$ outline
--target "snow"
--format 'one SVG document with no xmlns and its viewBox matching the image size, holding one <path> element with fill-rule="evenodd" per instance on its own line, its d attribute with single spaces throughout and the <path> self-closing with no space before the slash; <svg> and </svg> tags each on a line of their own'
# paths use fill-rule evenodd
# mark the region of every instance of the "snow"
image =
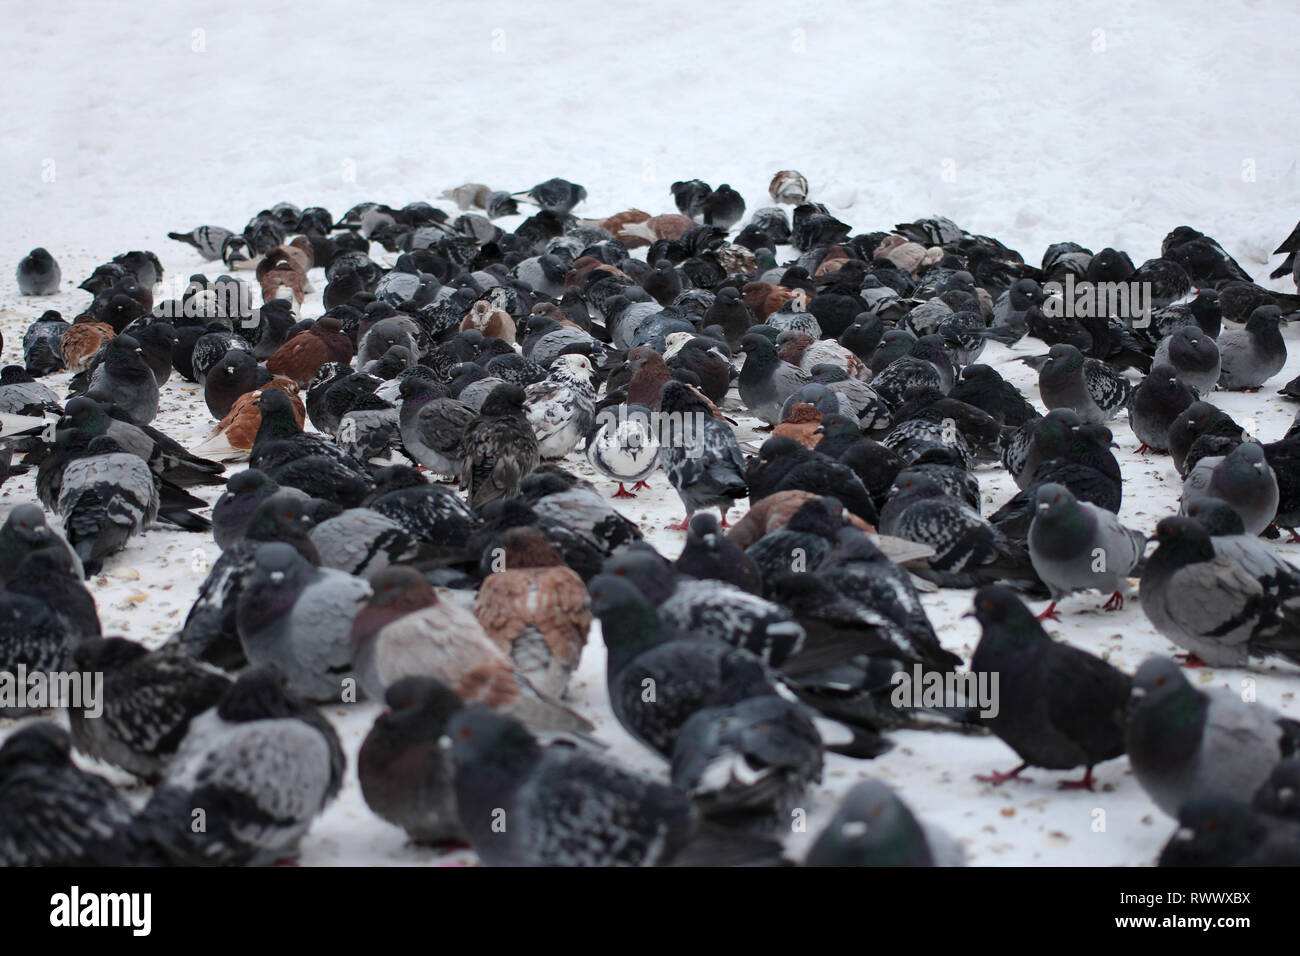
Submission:
<svg viewBox="0 0 1300 956">
<path fill-rule="evenodd" d="M 342 212 L 357 201 L 436 201 L 442 190 L 470 181 L 518 191 L 557 174 L 585 185 L 590 197 L 576 212 L 594 218 L 634 206 L 655 213 L 674 211 L 667 186 L 679 178 L 731 183 L 756 210 L 775 170 L 800 169 L 832 212 L 863 232 L 936 212 L 1008 244 L 1034 263 L 1051 241 L 1126 249 L 1137 263 L 1157 254 L 1164 233 L 1187 223 L 1215 237 L 1259 281 L 1268 273 L 1268 254 L 1300 217 L 1300 188 L 1294 132 L 1284 99 L 1298 88 L 1291 39 L 1300 27 L 1300 7 L 1286 3 L 1106 2 L 1047 10 L 1032 0 L 978 6 L 949 0 L 924 4 L 751 2 L 743 10 L 673 2 L 626 6 L 614 16 L 607 3 L 312 4 L 267 0 L 246 11 L 207 1 L 115 7 L 110 15 L 93 2 L 10 5 L 1 44 L 10 107 L 0 121 L 6 224 L 0 242 L 0 318 L 5 362 L 21 361 L 21 331 L 47 307 L 73 317 L 88 300 L 75 286 L 96 264 L 130 248 L 155 250 L 173 281 L 214 268 L 164 234 L 210 222 L 238 230 L 252 214 L 281 200 Z M 1056 791 L 1060 773 L 1031 772 L 1032 782 L 989 788 L 972 775 L 1015 765 L 1015 755 L 996 739 L 900 731 L 894 751 L 870 763 L 830 757 L 823 782 L 808 798 L 808 832 L 791 834 L 787 845 L 798 855 L 854 779 L 871 774 L 889 781 L 920 816 L 950 830 L 976 865 L 1139 865 L 1151 863 L 1173 827 L 1140 789 L 1123 758 L 1100 766 L 1097 793 Z M 181 623 L 216 547 L 205 537 L 158 528 L 131 543 L 92 584 L 106 631 L 156 646 Z M 351 762 L 345 790 L 304 839 L 302 863 L 398 865 L 472 861 L 407 846 L 404 834 L 368 812 L 355 785 L 355 754 L 377 705 L 329 708 Z M 1172 652 L 1134 603 L 1110 614 L 1091 593 L 1067 599 L 1052 632 L 1130 672 L 1148 655 Z M 1123 520 L 1146 531 L 1176 507 L 1179 483 L 1167 456 L 1139 457 L 1127 422 L 1114 423 L 1125 480 Z M 604 653 L 596 627 L 571 690 L 574 706 L 593 720 L 614 758 L 662 776 L 666 769 L 613 722 L 603 690 Z M 1294 411 L 1274 390 L 1300 371 L 1296 329 L 1285 333 L 1296 357 L 1261 393 L 1213 396 L 1237 420 L 1255 418 L 1264 441 L 1280 437 Z M 1255 670 L 1203 669 L 1194 680 L 1236 688 L 1253 679 L 1259 701 L 1299 717 L 1297 669 L 1281 665 Z M 679 504 L 658 475 L 653 492 L 621 507 L 666 554 L 680 549 Z M 173 378 L 163 391 L 160 428 L 192 445 L 212 426 L 195 387 Z M 924 600 L 945 645 L 968 658 L 978 638 L 967 591 L 943 591 Z M 46 300 L 19 297 L 11 270 L 34 245 L 46 245 L 63 266 L 64 290 Z M 983 356 L 1037 400 L 1033 373 L 1012 358 L 1044 349 L 1028 340 L 1014 352 L 992 345 Z M 986 466 L 977 471 L 989 513 L 1015 490 L 1007 475 Z M 34 497 L 31 474 L 0 489 L 5 506 Z M 569 464 L 612 493 L 577 454 Z M 1298 546 L 1278 544 L 1280 552 L 1300 562 Z M 762 438 L 742 421 L 741 441 Z M 319 291 L 303 313 L 320 314 Z"/>
</svg>

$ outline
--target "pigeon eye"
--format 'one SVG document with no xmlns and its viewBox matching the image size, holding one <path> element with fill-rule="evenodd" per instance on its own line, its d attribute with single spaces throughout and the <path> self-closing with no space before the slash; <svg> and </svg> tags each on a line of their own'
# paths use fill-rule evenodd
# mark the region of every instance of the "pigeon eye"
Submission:
<svg viewBox="0 0 1300 956">
<path fill-rule="evenodd" d="M 1162 686 L 1165 684 L 1166 680 L 1164 677 L 1159 677 L 1156 682 L 1156 686 Z"/>
<path fill-rule="evenodd" d="M 462 727 L 459 732 L 459 736 L 463 739 L 468 739 L 473 735 L 470 729 L 466 727 Z"/>
</svg>

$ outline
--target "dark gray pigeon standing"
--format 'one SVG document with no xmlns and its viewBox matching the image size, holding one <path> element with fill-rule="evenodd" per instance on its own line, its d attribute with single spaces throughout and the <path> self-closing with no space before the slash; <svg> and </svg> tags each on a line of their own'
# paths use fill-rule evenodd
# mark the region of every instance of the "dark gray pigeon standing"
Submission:
<svg viewBox="0 0 1300 956">
<path fill-rule="evenodd" d="M 1287 358 L 1287 349 L 1279 328 L 1281 313 L 1277 306 L 1265 305 L 1256 308 L 1251 314 L 1244 328 L 1226 331 L 1219 336 L 1218 343 L 1221 361 L 1220 387 L 1231 390 L 1255 390 L 1283 369 Z"/>
<path fill-rule="evenodd" d="M 748 495 L 744 459 L 731 428 L 726 423 L 715 418 L 705 404 L 691 389 L 679 382 L 669 381 L 662 386 L 659 464 L 684 505 L 686 516 L 674 529 L 685 530 L 692 515 L 700 508 L 716 507 L 720 510 L 722 527 L 726 528 L 726 513 L 735 501 Z"/>
<path fill-rule="evenodd" d="M 400 678 L 385 691 L 386 710 L 380 714 L 359 749 L 357 768 L 362 795 L 371 810 L 387 821 L 402 828 L 415 843 L 435 845 L 468 841 L 457 812 L 452 760 L 441 744 L 450 718 L 464 707 L 460 698 L 443 683 L 429 676 Z"/>
<path fill-rule="evenodd" d="M 353 620 L 372 590 L 367 582 L 340 570 L 314 567 L 289 544 L 269 543 L 258 547 L 252 576 L 243 584 L 238 601 L 237 620 L 240 642 L 249 661 L 254 664 L 273 663 L 283 672 L 290 693 L 315 701 L 342 701 L 355 679 L 351 665 L 350 636 Z"/>
<path fill-rule="evenodd" d="M 1028 533 L 1029 555 L 1035 571 L 1049 590 L 1052 602 L 1039 619 L 1059 618 L 1055 610 L 1056 603 L 1066 595 L 1080 590 L 1097 589 L 1111 596 L 1104 606 L 1108 610 L 1121 608 L 1129 591 L 1128 577 L 1142 557 L 1146 542 L 1145 534 L 1123 526 L 1115 514 L 1088 502 L 1080 502 L 1062 485 L 1049 483 L 1038 486 L 1035 498 L 1035 514 Z"/>
<path fill-rule="evenodd" d="M 1219 687 L 1206 692 L 1191 685 L 1176 662 L 1168 658 L 1153 657 L 1143 663 L 1134 677 L 1125 730 L 1126 748 L 1133 771 L 1145 791 L 1165 813 L 1175 818 L 1188 798 L 1197 794 L 1215 793 L 1243 801 L 1250 800 L 1279 761 L 1300 751 L 1300 722 L 1285 718 L 1257 700 L 1244 701 L 1240 694 Z"/>
<path fill-rule="evenodd" d="M 975 593 L 975 614 L 983 633 L 971 661 L 971 672 L 999 674 L 998 713 L 982 722 L 1020 756 L 1022 763 L 1012 771 L 977 778 L 996 785 L 1016 778 L 1028 766 L 1059 770 L 1085 766 L 1083 779 L 1061 783 L 1061 789 L 1094 789 L 1093 766 L 1124 754 L 1124 713 L 1131 683 L 1130 678 L 1098 657 L 1050 638 L 1035 617 L 1013 592 L 997 586 L 986 586 Z"/>
<path fill-rule="evenodd" d="M 539 445 L 524 410 L 524 389 L 514 383 L 503 383 L 495 387 L 485 400 L 478 416 L 466 426 L 461 452 L 462 460 L 460 474 L 462 486 L 468 493 L 470 506 L 476 510 L 488 503 L 517 495 L 520 482 L 541 462 Z"/>
<path fill-rule="evenodd" d="M 129 538 L 144 531 L 159 514 L 159 494 L 154 474 L 141 458 L 123 451 L 113 439 L 99 436 L 90 442 L 87 455 L 71 461 L 64 470 L 55 509 L 61 517 L 69 542 L 75 550 L 87 575 L 97 574 L 102 567 L 104 558 L 124 548 Z"/>
<path fill-rule="evenodd" d="M 1076 347 L 1063 343 L 1052 346 L 1048 354 L 1048 360 L 1040 371 L 1039 380 L 1040 396 L 1047 409 L 1072 408 L 1085 423 L 1103 423 L 1112 418 L 1128 403 L 1132 390 L 1131 384 L 1110 366 L 1099 360 L 1085 357 Z"/>
<path fill-rule="evenodd" d="M 1210 535 L 1197 521 L 1187 517 L 1162 518 L 1156 529 L 1157 548 L 1147 559 L 1141 580 L 1140 597 L 1143 612 L 1160 633 L 1188 653 L 1188 665 L 1245 666 L 1252 657 L 1268 657 L 1276 653 L 1300 664 L 1300 576 L 1283 566 L 1263 575 L 1254 563 L 1244 563 L 1229 554 L 1218 554 Z"/>
<path fill-rule="evenodd" d="M 61 270 L 57 262 L 49 252 L 41 246 L 34 249 L 20 260 L 16 273 L 20 294 L 27 296 L 40 295 L 51 295 L 57 293 L 61 280 Z"/>
<path fill-rule="evenodd" d="M 1169 446 L 1169 431 L 1177 417 L 1196 400 L 1197 393 L 1182 380 L 1171 365 L 1157 363 L 1134 391 L 1129 408 L 1129 419 L 1133 432 L 1142 444 L 1138 449 L 1139 455 L 1147 451 L 1167 451 Z"/>
<path fill-rule="evenodd" d="M 79 572 L 84 576 L 80 560 L 73 548 L 47 523 L 44 512 L 38 504 L 28 502 L 14 506 L 7 515 L 4 524 L 0 526 L 0 583 L 7 582 L 19 568 L 26 557 L 33 552 L 49 547 L 59 547 L 67 551 Z"/>
<path fill-rule="evenodd" d="M 346 762 L 335 730 L 317 710 L 287 693 L 281 686 L 282 675 L 273 667 L 257 667 L 242 673 L 216 706 L 194 719 L 165 776 L 136 821 L 139 829 L 159 844 L 176 865 L 265 865 L 293 856 L 312 821 L 339 792 Z M 195 809 L 202 809 L 203 829 L 195 828 Z"/>
<path fill-rule="evenodd" d="M 1153 368 L 1162 365 L 1170 365 L 1180 381 L 1194 388 L 1200 396 L 1207 396 L 1217 385 L 1221 370 L 1221 360 L 1218 347 L 1214 339 L 1196 326 L 1181 326 L 1158 343 L 1153 362 Z"/>
</svg>

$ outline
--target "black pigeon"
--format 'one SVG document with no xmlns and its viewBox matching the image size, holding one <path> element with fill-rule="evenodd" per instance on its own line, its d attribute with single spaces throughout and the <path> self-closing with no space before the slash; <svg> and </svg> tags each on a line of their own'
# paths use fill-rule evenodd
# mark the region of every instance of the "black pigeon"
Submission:
<svg viewBox="0 0 1300 956">
<path fill-rule="evenodd" d="M 716 518 L 710 514 L 697 514 L 690 520 L 686 542 L 675 563 L 676 569 L 681 573 L 694 578 L 720 580 L 755 594 L 762 594 L 762 578 L 757 564 L 737 545 L 724 535 Z"/>
<path fill-rule="evenodd" d="M 39 247 L 34 249 L 20 260 L 16 273 L 16 277 L 20 293 L 25 296 L 54 294 L 58 291 L 61 280 L 61 271 L 57 262 L 45 248 Z"/>
<path fill-rule="evenodd" d="M 1012 771 L 981 778 L 996 785 L 1015 778 L 1028 766 L 1062 770 L 1085 766 L 1083 779 L 1062 783 L 1062 789 L 1094 789 L 1093 766 L 1124 754 L 1124 715 L 1132 679 L 1096 656 L 1050 638 L 1029 610 L 1011 590 L 988 585 L 975 593 L 975 614 L 983 633 L 971 661 L 971 671 L 1000 674 L 999 712 L 982 722 L 1020 756 L 1022 763 Z"/>
<path fill-rule="evenodd" d="M 659 464 L 684 505 L 686 516 L 678 527 L 684 530 L 693 513 L 701 508 L 718 507 L 725 528 L 726 511 L 736 502 L 750 493 L 745 478 L 745 463 L 738 444 L 730 427 L 713 416 L 707 405 L 686 386 L 676 381 L 669 381 L 663 385 L 661 392 L 661 411 L 668 426 L 660 436 Z"/>
<path fill-rule="evenodd" d="M 1134 434 L 1141 442 L 1138 455 L 1148 451 L 1167 451 L 1169 446 L 1169 431 L 1177 417 L 1197 399 L 1197 392 L 1183 381 L 1171 365 L 1155 364 L 1148 375 L 1133 392 L 1129 408 L 1129 419 Z"/>
<path fill-rule="evenodd" d="M 506 382 L 494 388 L 485 401 L 477 418 L 466 427 L 462 449 L 461 482 L 468 493 L 470 506 L 477 510 L 487 503 L 515 496 L 523 478 L 540 464 L 540 448 L 524 410 L 525 393 L 521 386 Z"/>
</svg>

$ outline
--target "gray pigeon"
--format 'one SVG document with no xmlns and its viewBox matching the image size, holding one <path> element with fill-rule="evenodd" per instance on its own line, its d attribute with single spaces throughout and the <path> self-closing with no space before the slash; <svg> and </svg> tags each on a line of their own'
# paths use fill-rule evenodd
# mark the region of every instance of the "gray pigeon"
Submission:
<svg viewBox="0 0 1300 956">
<path fill-rule="evenodd" d="M 1216 666 L 1245 666 L 1251 658 L 1279 654 L 1300 664 L 1300 576 L 1289 570 L 1289 566 L 1277 567 L 1269 574 L 1260 574 L 1258 564 L 1241 562 L 1227 553 L 1219 555 L 1208 532 L 1197 521 L 1186 517 L 1163 518 L 1156 528 L 1157 549 L 1147 558 L 1141 581 L 1140 597 L 1142 609 L 1157 631 L 1189 653 L 1188 664 L 1204 663 Z"/>
<path fill-rule="evenodd" d="M 1287 358 L 1287 349 L 1279 328 L 1281 313 L 1277 306 L 1261 305 L 1252 312 L 1244 328 L 1220 333 L 1218 344 L 1221 360 L 1220 387 L 1232 390 L 1254 390 L 1283 369 Z"/>
<path fill-rule="evenodd" d="M 457 475 L 460 469 L 462 441 L 466 430 L 475 417 L 475 410 L 461 401 L 441 396 L 439 388 L 417 378 L 404 379 L 400 387 L 399 426 L 404 447 L 411 457 L 436 474 Z"/>
<path fill-rule="evenodd" d="M 1047 362 L 1040 371 L 1039 380 L 1040 396 L 1047 409 L 1072 408 L 1085 423 L 1103 423 L 1114 417 L 1128 403 L 1132 390 L 1131 384 L 1110 366 L 1098 359 L 1086 358 L 1075 346 L 1061 343 L 1050 348 Z"/>
<path fill-rule="evenodd" d="M 34 249 L 20 260 L 16 273 L 16 277 L 20 293 L 25 296 L 57 294 L 61 280 L 61 271 L 57 262 L 49 252 L 41 246 Z"/>
<path fill-rule="evenodd" d="M 1049 590 L 1052 602 L 1040 618 L 1057 618 L 1056 603 L 1065 595 L 1081 590 L 1096 589 L 1109 594 L 1106 609 L 1120 609 L 1129 590 L 1128 576 L 1138 564 L 1145 548 L 1145 535 L 1122 525 L 1115 514 L 1094 504 L 1079 501 L 1062 485 L 1050 483 L 1039 486 L 1035 498 L 1036 513 L 1030 526 L 1028 537 L 1029 556 L 1035 571 Z"/>
<path fill-rule="evenodd" d="M 340 791 L 345 760 L 337 735 L 323 715 L 281 689 L 281 676 L 274 667 L 257 667 L 243 673 L 214 707 L 194 719 L 165 776 L 136 821 L 140 829 L 162 847 L 177 865 L 265 865 L 293 856 L 313 820 Z"/>
<path fill-rule="evenodd" d="M 315 568 L 289 544 L 267 543 L 257 549 L 253 572 L 240 591 L 236 618 L 240 642 L 249 661 L 255 665 L 272 662 L 283 672 L 290 692 L 309 700 L 335 703 L 345 700 L 354 681 L 349 642 L 353 620 L 372 590 L 366 581 L 332 568 Z"/>
<path fill-rule="evenodd" d="M 72 460 L 64 470 L 55 507 L 61 518 L 69 541 L 76 552 L 87 575 L 99 573 L 105 557 L 122 549 L 130 537 L 139 534 L 153 522 L 159 511 L 159 494 L 153 473 L 145 462 L 135 455 L 122 451 L 112 438 L 100 437 L 92 440 L 88 447 L 89 455 Z"/>
<path fill-rule="evenodd" d="M 787 398 L 809 382 L 809 376 L 798 367 L 780 358 L 773 341 L 761 333 L 751 332 L 743 336 L 740 344 L 746 356 L 738 381 L 739 395 L 750 413 L 772 425 L 780 423 L 780 412 Z"/>
<path fill-rule="evenodd" d="M 964 865 L 964 851 L 946 833 L 921 823 L 890 787 L 881 780 L 867 779 L 856 783 L 845 795 L 830 822 L 817 836 L 804 861 L 804 866 L 833 867 L 923 867 Z"/>
<path fill-rule="evenodd" d="M 392 564 L 401 563 L 418 557 L 421 552 L 420 543 L 396 521 L 368 508 L 352 508 L 321 522 L 310 531 L 310 538 L 320 557 L 320 566 L 344 571 L 352 575 L 368 577 Z"/>
<path fill-rule="evenodd" d="M 1219 687 L 1204 692 L 1188 682 L 1176 661 L 1157 656 L 1142 663 L 1134 678 L 1125 730 L 1126 747 L 1135 776 L 1154 802 L 1167 814 L 1176 818 L 1188 797 L 1212 792 L 1244 801 L 1251 799 L 1279 761 L 1300 751 L 1300 722 L 1285 718 L 1263 704 Z"/>
<path fill-rule="evenodd" d="M 1157 363 L 1134 391 L 1129 408 L 1129 418 L 1134 434 L 1142 443 L 1138 450 L 1139 455 L 1147 450 L 1168 451 L 1170 428 L 1181 413 L 1196 400 L 1197 393 L 1182 380 L 1171 365 Z"/>
<path fill-rule="evenodd" d="M 1181 326 L 1160 341 L 1156 350 L 1152 367 L 1170 365 L 1180 381 L 1194 388 L 1200 396 L 1207 396 L 1217 385 L 1221 370 L 1221 359 L 1219 349 L 1214 339 L 1196 326 Z"/>
<path fill-rule="evenodd" d="M 186 232 L 168 232 L 168 238 L 187 244 L 196 249 L 206 261 L 216 261 L 222 258 L 223 247 L 227 240 L 236 234 L 220 226 L 202 225 Z"/>
<path fill-rule="evenodd" d="M 1243 442 L 1225 456 L 1211 456 L 1200 459 L 1188 473 L 1183 484 L 1181 509 L 1187 501 L 1204 496 L 1218 498 L 1233 507 L 1241 517 L 1246 533 L 1257 535 L 1265 530 L 1276 515 L 1280 496 L 1276 475 L 1267 462 L 1263 448 L 1255 442 Z"/>
</svg>

